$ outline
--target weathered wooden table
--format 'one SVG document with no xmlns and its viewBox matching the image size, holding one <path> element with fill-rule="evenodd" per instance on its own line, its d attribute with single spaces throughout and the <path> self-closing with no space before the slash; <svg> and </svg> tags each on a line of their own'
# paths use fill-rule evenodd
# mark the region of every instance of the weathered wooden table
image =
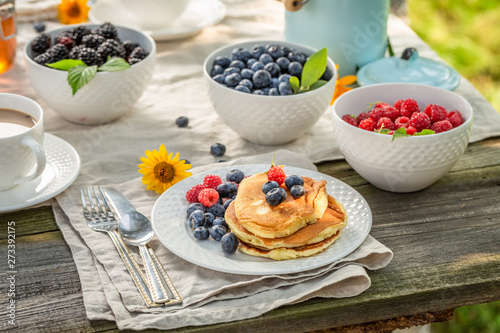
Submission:
<svg viewBox="0 0 500 333">
<path fill-rule="evenodd" d="M 188 327 L 179 331 L 196 332 L 300 332 L 322 330 L 347 332 L 381 332 L 403 327 L 450 319 L 455 307 L 500 300 L 500 137 L 468 145 L 465 155 L 444 178 L 423 191 L 407 194 L 394 194 L 377 189 L 363 179 L 344 161 L 322 163 L 318 165 L 320 171 L 340 179 L 356 189 L 366 198 L 373 212 L 373 228 L 371 234 L 394 251 L 394 259 L 386 268 L 370 273 L 373 285 L 360 296 L 343 299 L 315 299 L 291 306 L 282 307 L 257 318 L 205 327 Z M 45 331 L 50 332 L 109 332 L 118 330 L 112 322 L 102 321 L 92 322 L 86 319 L 78 274 L 70 250 L 57 227 L 50 206 L 8 213 L 0 215 L 2 252 L 0 330 L 7 328 L 13 332 Z M 15 221 L 15 256 L 16 264 L 15 283 L 10 284 L 6 271 L 7 264 L 8 226 Z M 15 326 L 8 324 L 10 312 L 7 295 L 13 287 L 15 295 Z"/>
</svg>

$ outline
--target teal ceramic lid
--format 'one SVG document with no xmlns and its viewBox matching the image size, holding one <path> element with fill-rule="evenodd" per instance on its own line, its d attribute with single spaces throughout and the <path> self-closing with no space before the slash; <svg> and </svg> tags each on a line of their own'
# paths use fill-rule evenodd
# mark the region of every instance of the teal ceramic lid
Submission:
<svg viewBox="0 0 500 333">
<path fill-rule="evenodd" d="M 357 83 L 362 86 L 379 83 L 401 82 L 408 83 L 419 83 L 438 87 L 453 91 L 460 84 L 460 76 L 457 71 L 445 64 L 427 58 L 419 57 L 415 48 L 407 48 L 401 57 L 386 57 L 365 65 L 357 73 Z"/>
</svg>

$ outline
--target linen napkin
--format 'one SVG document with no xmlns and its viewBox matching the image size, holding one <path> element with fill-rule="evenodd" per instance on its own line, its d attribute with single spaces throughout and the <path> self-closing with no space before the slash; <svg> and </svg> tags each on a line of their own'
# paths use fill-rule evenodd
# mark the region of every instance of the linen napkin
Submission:
<svg viewBox="0 0 500 333">
<path fill-rule="evenodd" d="M 139 330 L 148 328 L 169 329 L 192 325 L 206 325 L 255 317 L 283 305 L 292 304 L 316 297 L 349 297 L 358 295 L 371 286 L 367 270 L 384 268 L 391 260 L 393 255 L 391 250 L 369 236 L 361 246 L 348 256 L 326 266 L 304 272 L 284 275 L 241 275 L 218 272 L 194 265 L 172 254 L 156 238 L 150 243 L 183 299 L 183 304 L 159 308 L 147 308 L 144 303 L 112 243 L 107 234 L 90 231 L 82 215 L 78 187 L 72 187 L 57 198 L 58 204 L 53 206 L 57 223 L 71 249 L 80 276 L 87 317 L 92 320 L 103 319 L 115 321 L 119 328 Z M 128 182 L 112 186 L 129 198 L 138 210 L 148 216 L 158 195 L 151 191 L 146 191 L 140 177 Z M 228 163 L 211 164 L 193 169 L 193 174 L 227 165 L 258 163 L 270 163 L 271 153 L 238 159 Z M 306 156 L 279 149 L 280 164 L 317 170 Z"/>
</svg>

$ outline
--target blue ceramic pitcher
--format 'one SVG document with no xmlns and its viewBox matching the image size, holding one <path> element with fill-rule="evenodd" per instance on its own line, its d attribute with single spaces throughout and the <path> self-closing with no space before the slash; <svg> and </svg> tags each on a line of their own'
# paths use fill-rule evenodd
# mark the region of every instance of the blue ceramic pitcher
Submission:
<svg viewBox="0 0 500 333">
<path fill-rule="evenodd" d="M 285 39 L 288 41 L 302 43 L 320 49 L 327 46 L 328 54 L 339 67 L 339 76 L 343 76 L 356 73 L 357 69 L 368 63 L 378 59 L 384 56 L 387 43 L 387 23 L 390 5 L 390 0 L 307 0 L 303 1 L 291 0 L 285 0 L 286 11 L 285 16 Z"/>
</svg>

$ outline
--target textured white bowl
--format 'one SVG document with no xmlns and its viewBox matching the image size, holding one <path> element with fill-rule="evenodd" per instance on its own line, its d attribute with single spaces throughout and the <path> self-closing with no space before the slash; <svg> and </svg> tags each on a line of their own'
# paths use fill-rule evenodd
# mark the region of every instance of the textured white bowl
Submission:
<svg viewBox="0 0 500 333">
<path fill-rule="evenodd" d="M 72 95 L 72 90 L 67 81 L 67 72 L 54 69 L 33 62 L 33 53 L 30 47 L 32 41 L 28 42 L 23 50 L 29 79 L 34 89 L 42 100 L 62 117 L 67 120 L 76 123 L 88 125 L 96 125 L 113 121 L 127 113 L 144 92 L 152 76 L 155 66 L 155 60 L 156 46 L 151 37 L 139 31 L 123 27 L 117 27 L 119 37 L 122 41 L 131 40 L 136 42 L 150 54 L 145 59 L 125 70 L 116 72 L 98 72 L 90 82 L 77 91 L 75 95 Z M 52 39 L 60 31 L 74 28 L 76 26 L 68 26 L 48 32 Z M 92 30 L 100 25 L 87 25 Z"/>
<path fill-rule="evenodd" d="M 354 89 L 340 96 L 332 106 L 332 118 L 334 133 L 340 149 L 348 163 L 364 178 L 377 187 L 392 192 L 411 192 L 420 190 L 429 186 L 446 174 L 460 158 L 463 154 L 468 144 L 472 124 L 473 112 L 471 105 L 462 97 L 450 91 L 435 87 L 417 84 L 395 83 L 377 84 Z M 395 138 L 392 142 L 392 136 L 363 130 L 349 124 L 341 119 L 344 114 L 358 114 L 364 111 L 369 103 L 380 101 L 386 102 L 392 105 L 396 100 L 410 98 L 417 100 L 421 111 L 428 104 L 436 104 L 445 107 L 447 111 L 459 110 L 464 118 L 464 124 L 449 131 L 426 136 L 404 137 Z"/>
<path fill-rule="evenodd" d="M 134 0 L 119 0 L 118 3 L 124 7 L 128 12 L 136 18 L 141 27 L 145 29 L 152 30 L 165 29 L 172 25 L 181 16 L 188 6 L 191 0 L 140 0 L 142 1 Z"/>
<path fill-rule="evenodd" d="M 300 137 L 315 124 L 328 108 L 330 102 L 334 92 L 337 74 L 335 66 L 332 60 L 328 57 L 328 66 L 333 72 L 333 77 L 327 84 L 313 91 L 287 96 L 275 96 L 257 95 L 240 92 L 222 85 L 213 80 L 209 74 L 216 56 L 230 56 L 233 49 L 240 47 L 250 49 L 257 44 L 276 44 L 293 48 L 310 56 L 318 50 L 300 44 L 281 41 L 251 41 L 231 45 L 220 48 L 209 55 L 206 59 L 203 66 L 204 75 L 208 84 L 208 88 L 210 99 L 217 113 L 224 123 L 243 138 L 254 143 L 266 145 L 275 145 L 287 143 Z"/>
</svg>

